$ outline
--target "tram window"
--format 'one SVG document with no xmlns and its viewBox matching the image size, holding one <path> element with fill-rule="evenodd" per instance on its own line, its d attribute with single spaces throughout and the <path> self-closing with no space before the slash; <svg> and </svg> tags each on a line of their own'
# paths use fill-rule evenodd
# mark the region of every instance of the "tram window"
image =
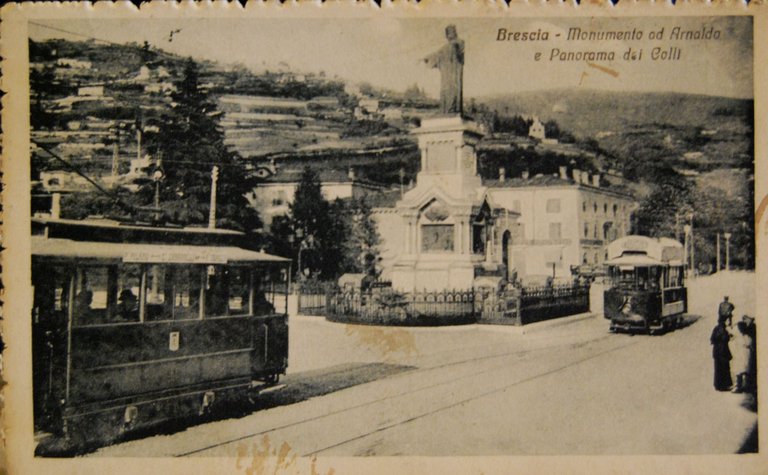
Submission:
<svg viewBox="0 0 768 475">
<path fill-rule="evenodd" d="M 119 266 L 117 277 L 118 280 L 116 289 L 120 291 L 117 298 L 116 312 L 114 312 L 114 316 L 117 321 L 139 321 L 139 312 L 140 292 L 142 269 L 137 265 L 131 264 Z"/>
<path fill-rule="evenodd" d="M 129 322 L 139 320 L 139 294 L 141 275 L 141 269 L 136 265 L 87 266 L 78 268 L 75 276 L 74 323 L 78 325 L 86 325 Z"/>
<path fill-rule="evenodd" d="M 229 290 L 229 276 L 225 267 L 221 266 L 207 266 L 207 282 L 205 294 L 205 316 L 223 316 L 227 315 Z"/>
<path fill-rule="evenodd" d="M 250 300 L 251 296 L 250 289 L 250 269 L 245 267 L 236 267 L 228 269 L 229 279 L 229 288 L 228 311 L 229 315 L 244 315 L 250 313 Z"/>
<path fill-rule="evenodd" d="M 173 320 L 194 319 L 200 318 L 200 301 L 202 277 L 202 270 L 200 266 L 182 265 L 184 266 L 171 266 L 173 273 Z"/>
<path fill-rule="evenodd" d="M 109 271 L 107 267 L 82 267 L 77 269 L 74 305 L 75 324 L 80 325 L 85 325 L 107 323 L 109 319 L 108 310 L 110 287 L 117 284 L 110 285 L 110 274 L 114 273 Z"/>
<path fill-rule="evenodd" d="M 35 323 L 39 323 L 43 320 L 49 319 L 53 317 L 57 320 L 66 320 L 67 316 L 71 270 L 62 266 L 34 266 L 33 271 L 34 301 L 34 311 Z"/>
<path fill-rule="evenodd" d="M 147 269 L 147 293 L 146 320 L 172 320 L 195 319 L 200 317 L 199 305 L 203 272 L 203 267 L 187 265 L 171 265 L 167 266 L 153 265 Z"/>
</svg>

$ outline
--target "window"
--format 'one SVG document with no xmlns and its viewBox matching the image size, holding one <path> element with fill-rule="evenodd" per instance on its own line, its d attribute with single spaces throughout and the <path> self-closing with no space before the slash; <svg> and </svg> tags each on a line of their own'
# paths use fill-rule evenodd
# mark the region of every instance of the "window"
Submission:
<svg viewBox="0 0 768 475">
<path fill-rule="evenodd" d="M 597 213 L 598 206 L 596 202 L 594 202 L 593 205 L 593 209 L 594 213 Z"/>
<path fill-rule="evenodd" d="M 560 199 L 547 199 L 546 209 L 548 213 L 559 213 L 560 211 Z"/>
<path fill-rule="evenodd" d="M 587 204 L 586 200 L 584 201 L 582 201 L 582 208 L 583 212 L 586 212 L 587 208 Z"/>
<path fill-rule="evenodd" d="M 421 229 L 422 233 L 422 251 L 429 252 L 452 252 L 454 249 L 454 232 L 453 225 L 422 225 Z"/>
<path fill-rule="evenodd" d="M 141 268 L 136 265 L 110 265 L 108 266 L 91 266 L 81 267 L 76 270 L 75 280 L 74 325 L 87 325 L 139 321 L 139 299 L 141 280 Z"/>
<path fill-rule="evenodd" d="M 604 203 L 603 208 L 605 214 L 607 214 L 608 210 L 608 206 L 607 203 Z"/>
<path fill-rule="evenodd" d="M 473 253 L 478 254 L 485 254 L 486 229 L 484 224 L 475 224 L 472 228 L 473 234 L 472 238 Z"/>
<path fill-rule="evenodd" d="M 203 281 L 203 266 L 183 265 L 153 265 L 148 267 L 147 274 L 148 281 L 146 302 L 145 319 L 150 321 L 155 320 L 179 320 L 200 318 L 200 309 L 201 289 Z"/>
<path fill-rule="evenodd" d="M 229 284 L 228 315 L 242 315 L 249 314 L 251 305 L 250 282 L 250 268 L 240 267 L 229 268 Z"/>
<path fill-rule="evenodd" d="M 558 223 L 550 223 L 549 226 L 549 239 L 552 240 L 561 240 L 562 236 L 562 232 L 561 234 L 562 228 L 561 223 L 557 222 Z"/>
<path fill-rule="evenodd" d="M 588 238 L 589 230 L 589 223 L 585 223 L 584 226 L 584 238 Z"/>
<path fill-rule="evenodd" d="M 619 205 L 615 204 L 613 206 L 613 215 L 616 216 L 618 208 L 618 206 Z"/>
</svg>

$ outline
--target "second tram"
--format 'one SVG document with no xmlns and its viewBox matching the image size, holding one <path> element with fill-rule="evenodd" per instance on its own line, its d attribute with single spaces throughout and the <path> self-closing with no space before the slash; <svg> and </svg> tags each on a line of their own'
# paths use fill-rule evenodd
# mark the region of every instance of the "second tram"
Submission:
<svg viewBox="0 0 768 475">
<path fill-rule="evenodd" d="M 620 238 L 608 245 L 608 259 L 605 263 L 608 269 L 609 287 L 604 293 L 604 318 L 611 320 L 610 331 L 641 331 L 653 333 L 671 329 L 682 324 L 684 314 L 687 310 L 687 293 L 684 280 L 683 246 L 677 241 L 667 238 L 656 239 L 637 235 Z"/>
</svg>

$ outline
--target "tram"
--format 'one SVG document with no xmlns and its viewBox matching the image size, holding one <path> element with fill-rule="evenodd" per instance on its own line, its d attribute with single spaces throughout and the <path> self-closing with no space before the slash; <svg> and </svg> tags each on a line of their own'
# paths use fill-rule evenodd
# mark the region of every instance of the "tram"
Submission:
<svg viewBox="0 0 768 475">
<path fill-rule="evenodd" d="M 244 404 L 260 390 L 275 384 L 286 370 L 288 358 L 287 295 L 290 260 L 246 249 L 242 232 L 215 229 L 158 227 L 101 220 L 81 221 L 33 217 L 32 254 L 33 314 L 33 370 L 34 424 L 40 447 L 55 439 L 51 451 L 110 443 L 134 431 L 155 428 L 163 422 L 206 416 L 217 410 Z"/>
<path fill-rule="evenodd" d="M 608 244 L 608 259 L 605 263 L 608 269 L 609 287 L 604 293 L 604 316 L 611 321 L 610 331 L 641 331 L 653 334 L 674 328 L 682 324 L 684 314 L 687 310 L 687 293 L 684 282 L 683 246 L 677 241 L 667 238 L 656 239 L 643 236 L 626 236 Z"/>
</svg>

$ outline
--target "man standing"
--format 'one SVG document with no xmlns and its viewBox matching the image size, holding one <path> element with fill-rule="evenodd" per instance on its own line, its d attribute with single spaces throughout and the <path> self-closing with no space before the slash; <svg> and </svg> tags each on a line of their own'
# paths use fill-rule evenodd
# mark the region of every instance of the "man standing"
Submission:
<svg viewBox="0 0 768 475">
<path fill-rule="evenodd" d="M 464 40 L 459 39 L 454 25 L 450 25 L 445 28 L 445 33 L 448 43 L 434 53 L 422 59 L 428 66 L 439 69 L 441 74 L 440 107 L 441 112 L 447 114 L 454 113 L 463 114 L 463 91 Z"/>
<path fill-rule="evenodd" d="M 735 308 L 733 304 L 729 302 L 729 297 L 724 295 L 724 301 L 720 303 L 718 310 L 718 319 L 723 321 L 727 320 L 727 324 L 730 328 L 732 325 L 732 314 Z"/>
</svg>

